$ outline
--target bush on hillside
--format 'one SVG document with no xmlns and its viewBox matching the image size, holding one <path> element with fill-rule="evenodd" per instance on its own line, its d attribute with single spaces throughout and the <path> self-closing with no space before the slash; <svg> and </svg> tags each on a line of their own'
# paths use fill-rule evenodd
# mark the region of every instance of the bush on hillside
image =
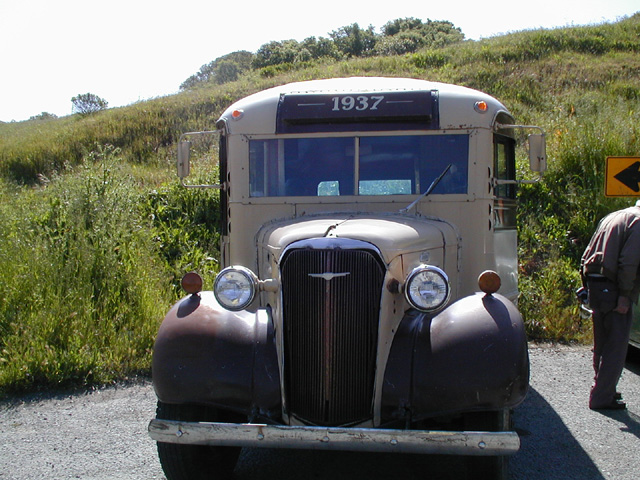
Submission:
<svg viewBox="0 0 640 480">
<path fill-rule="evenodd" d="M 80 94 L 72 98 L 71 101 L 73 105 L 73 112 L 82 115 L 89 115 L 105 109 L 108 107 L 108 102 L 102 98 L 92 93 L 87 93 L 85 94 Z"/>
</svg>

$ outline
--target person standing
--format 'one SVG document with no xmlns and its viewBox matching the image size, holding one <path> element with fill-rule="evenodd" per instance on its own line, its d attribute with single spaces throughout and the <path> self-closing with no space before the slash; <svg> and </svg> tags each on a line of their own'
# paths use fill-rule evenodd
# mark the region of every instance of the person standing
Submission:
<svg viewBox="0 0 640 480">
<path fill-rule="evenodd" d="M 640 200 L 634 206 L 610 213 L 601 220 L 582 256 L 581 263 L 581 274 L 584 286 L 588 291 L 589 304 L 592 310 L 594 345 L 593 352 L 594 384 L 590 392 L 589 407 L 594 410 L 609 409 L 625 409 L 626 406 L 616 388 L 624 367 L 632 322 L 632 304 L 637 302 L 640 289 Z"/>
</svg>

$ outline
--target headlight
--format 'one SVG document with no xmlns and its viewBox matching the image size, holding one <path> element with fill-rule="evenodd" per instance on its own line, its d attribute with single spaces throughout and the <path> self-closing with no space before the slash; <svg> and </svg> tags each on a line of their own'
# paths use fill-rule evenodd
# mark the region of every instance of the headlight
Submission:
<svg viewBox="0 0 640 480">
<path fill-rule="evenodd" d="M 253 300 L 256 294 L 258 282 L 255 274 L 245 267 L 237 266 L 224 268 L 217 276 L 214 283 L 214 294 L 220 305 L 229 310 L 236 311 L 246 308 Z"/>
<path fill-rule="evenodd" d="M 422 311 L 432 311 L 436 310 L 445 304 L 449 297 L 450 289 L 448 278 L 444 271 L 436 267 L 423 265 L 416 268 L 409 274 L 405 283 L 405 287 L 404 291 L 407 301 L 415 308 Z"/>
</svg>

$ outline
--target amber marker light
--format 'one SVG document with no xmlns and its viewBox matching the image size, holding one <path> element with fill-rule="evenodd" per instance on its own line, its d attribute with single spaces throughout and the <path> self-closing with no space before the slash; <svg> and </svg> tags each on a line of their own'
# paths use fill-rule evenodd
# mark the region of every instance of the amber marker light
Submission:
<svg viewBox="0 0 640 480">
<path fill-rule="evenodd" d="M 243 117 L 244 113 L 243 110 L 234 110 L 231 114 L 232 119 L 235 120 L 239 120 Z"/>
<path fill-rule="evenodd" d="M 484 101 L 477 101 L 474 106 L 475 110 L 480 113 L 486 113 L 488 110 L 488 104 Z"/>
<path fill-rule="evenodd" d="M 501 285 L 501 280 L 499 275 L 494 271 L 490 270 L 486 270 L 479 275 L 478 280 L 479 289 L 488 295 L 490 295 L 498 291 Z"/>
<path fill-rule="evenodd" d="M 185 292 L 193 295 L 198 293 L 202 291 L 203 281 L 200 275 L 194 272 L 189 272 L 182 277 L 181 284 L 182 287 Z"/>
</svg>

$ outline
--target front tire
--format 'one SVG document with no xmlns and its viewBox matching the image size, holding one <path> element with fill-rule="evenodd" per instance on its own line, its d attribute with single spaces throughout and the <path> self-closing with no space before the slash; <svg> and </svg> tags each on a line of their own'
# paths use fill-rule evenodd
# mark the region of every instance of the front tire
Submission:
<svg viewBox="0 0 640 480">
<path fill-rule="evenodd" d="M 204 480 L 232 478 L 234 469 L 240 453 L 241 447 L 231 447 L 187 445 L 157 442 L 157 446 L 160 463 L 168 480 Z M 158 402 L 156 419 L 203 422 L 230 421 L 241 422 L 245 419 L 230 418 L 213 408 L 194 405 L 175 405 Z"/>
</svg>

